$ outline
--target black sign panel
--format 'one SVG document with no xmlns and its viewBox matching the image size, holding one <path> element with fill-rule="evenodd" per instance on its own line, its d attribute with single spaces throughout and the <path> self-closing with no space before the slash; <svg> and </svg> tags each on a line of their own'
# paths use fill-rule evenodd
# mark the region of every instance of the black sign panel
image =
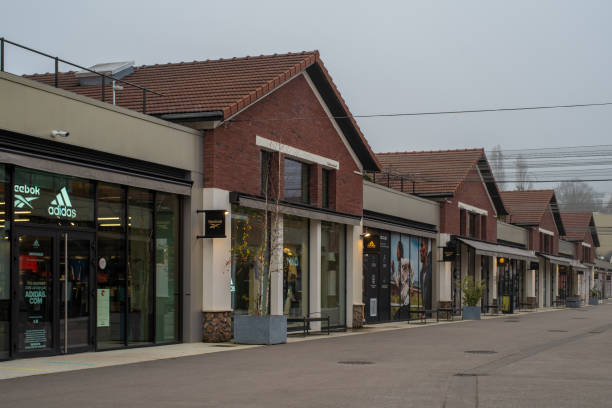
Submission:
<svg viewBox="0 0 612 408">
<path fill-rule="evenodd" d="M 458 250 L 457 245 L 454 241 L 451 241 L 447 243 L 447 244 L 443 249 L 443 261 L 446 262 L 454 261 Z"/>
<path fill-rule="evenodd" d="M 538 270 L 539 268 L 539 262 L 535 262 L 534 261 L 530 262 L 530 269 L 533 270 Z"/>
<path fill-rule="evenodd" d="M 364 252 L 369 253 L 377 253 L 379 252 L 380 242 L 380 236 L 378 235 L 371 235 L 367 237 L 364 237 Z"/>
<path fill-rule="evenodd" d="M 226 238 L 225 227 L 225 223 L 226 211 L 222 210 L 205 210 L 205 225 L 204 238 Z"/>
</svg>

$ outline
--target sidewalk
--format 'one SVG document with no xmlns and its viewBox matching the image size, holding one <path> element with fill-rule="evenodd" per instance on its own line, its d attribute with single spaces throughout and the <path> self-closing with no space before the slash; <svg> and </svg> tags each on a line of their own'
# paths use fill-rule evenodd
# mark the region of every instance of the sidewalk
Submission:
<svg viewBox="0 0 612 408">
<path fill-rule="evenodd" d="M 263 346 L 239 345 L 231 343 L 183 343 L 170 345 L 97 352 L 93 352 L 26 359 L 20 359 L 0 362 L 0 380 L 14 378 L 104 367 L 191 356 L 234 350 L 241 350 Z M 372 325 L 365 325 L 362 329 L 333 332 L 328 336 L 324 334 L 316 334 L 305 337 L 299 334 L 289 335 L 287 343 L 292 343 L 381 332 L 393 330 L 416 329 L 430 326 L 460 323 L 464 320 L 456 320 L 450 321 L 442 320 L 438 322 L 429 318 L 427 323 L 399 321 Z M 505 318 L 538 313 L 558 311 L 563 309 L 538 309 L 532 312 L 518 312 L 511 315 L 489 315 L 483 316 L 483 320 L 499 318 Z"/>
</svg>

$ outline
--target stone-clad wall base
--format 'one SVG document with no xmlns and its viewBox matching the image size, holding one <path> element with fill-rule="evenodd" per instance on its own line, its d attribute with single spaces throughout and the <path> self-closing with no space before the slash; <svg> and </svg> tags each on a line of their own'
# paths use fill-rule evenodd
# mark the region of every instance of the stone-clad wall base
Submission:
<svg viewBox="0 0 612 408">
<path fill-rule="evenodd" d="M 450 301 L 440 301 L 439 304 L 439 308 L 442 309 L 448 309 L 452 308 L 452 302 Z M 440 315 L 440 319 L 447 319 L 451 317 L 452 313 L 450 312 L 441 312 Z"/>
<path fill-rule="evenodd" d="M 530 309 L 536 309 L 536 297 L 528 297 L 526 298 L 527 308 Z"/>
<path fill-rule="evenodd" d="M 203 312 L 203 341 L 214 343 L 230 341 L 233 335 L 232 330 L 232 311 L 222 311 L 218 312 Z"/>
<path fill-rule="evenodd" d="M 363 327 L 364 317 L 364 305 L 362 304 L 355 304 L 357 305 L 353 305 L 353 319 L 352 328 L 361 328 Z"/>
</svg>

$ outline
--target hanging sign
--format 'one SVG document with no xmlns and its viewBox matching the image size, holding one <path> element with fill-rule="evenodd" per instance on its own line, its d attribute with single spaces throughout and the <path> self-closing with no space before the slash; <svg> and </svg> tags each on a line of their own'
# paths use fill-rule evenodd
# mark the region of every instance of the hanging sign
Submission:
<svg viewBox="0 0 612 408">
<path fill-rule="evenodd" d="M 205 225 L 204 238 L 226 238 L 225 225 L 226 211 L 222 210 L 205 210 Z"/>
<path fill-rule="evenodd" d="M 449 241 L 446 246 L 442 248 L 443 252 L 443 262 L 449 262 L 454 261 L 457 253 L 457 246 L 456 242 L 452 241 Z"/>
<path fill-rule="evenodd" d="M 364 251 L 367 253 L 376 253 L 379 251 L 380 243 L 380 236 L 378 235 L 371 235 L 363 238 Z"/>
</svg>

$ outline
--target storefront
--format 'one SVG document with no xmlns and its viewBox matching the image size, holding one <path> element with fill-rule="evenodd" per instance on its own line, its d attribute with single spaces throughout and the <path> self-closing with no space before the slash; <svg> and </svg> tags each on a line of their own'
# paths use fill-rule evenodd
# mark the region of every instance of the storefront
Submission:
<svg viewBox="0 0 612 408">
<path fill-rule="evenodd" d="M 526 279 L 536 271 L 528 271 L 526 266 L 537 259 L 534 252 L 525 249 L 504 245 L 495 244 L 458 237 L 454 237 L 446 248 L 455 248 L 455 254 L 451 261 L 451 267 L 453 271 L 452 292 L 452 303 L 455 314 L 460 315 L 462 308 L 461 282 L 468 276 L 477 281 L 482 281 L 486 287 L 479 305 L 483 312 L 497 310 L 507 313 L 512 313 L 516 310 L 528 305 L 530 297 L 535 301 L 531 292 L 533 288 L 527 285 L 530 279 Z"/>
<path fill-rule="evenodd" d="M 231 295 L 233 312 L 237 314 L 258 314 L 262 310 L 266 312 L 278 307 L 287 318 L 301 319 L 305 316 L 329 317 L 331 327 L 342 328 L 346 326 L 347 314 L 347 229 L 353 227 L 340 222 L 334 222 L 331 213 L 323 217 L 328 220 L 314 219 L 303 216 L 308 211 L 293 209 L 285 203 L 282 207 L 285 213 L 280 213 L 278 222 L 274 222 L 274 213 L 269 211 L 266 217 L 264 210 L 233 204 L 231 208 Z M 279 268 L 282 272 L 282 305 L 273 305 L 274 299 L 268 299 L 267 291 L 274 290 L 272 283 L 266 281 Z M 302 329 L 302 323 L 289 322 L 288 329 Z M 242 204 L 258 202 L 241 197 Z M 350 220 L 355 224 L 359 222 L 356 218 Z M 259 305 L 260 298 L 264 305 Z"/>
<path fill-rule="evenodd" d="M 119 348 L 160 343 L 172 343 L 180 340 L 180 310 L 179 299 L 181 283 L 180 258 L 181 199 L 179 195 L 34 170 L 18 166 L 0 165 L 2 229 L 0 279 L 0 347 L 0 358 L 35 356 Z"/>
<path fill-rule="evenodd" d="M 428 310 L 432 310 L 432 273 L 433 269 L 432 250 L 432 239 L 426 237 L 370 228 L 366 228 L 364 240 L 364 270 L 363 291 L 367 323 L 383 322 L 393 320 L 405 320 L 416 317 Z"/>
<path fill-rule="evenodd" d="M 418 318 L 428 311 L 438 306 L 439 294 L 436 286 L 438 282 L 435 277 L 437 270 L 437 241 L 439 225 L 439 205 L 435 202 L 380 185 L 364 181 L 363 242 L 363 275 L 361 291 L 365 312 L 365 322 L 374 323 Z"/>
</svg>

